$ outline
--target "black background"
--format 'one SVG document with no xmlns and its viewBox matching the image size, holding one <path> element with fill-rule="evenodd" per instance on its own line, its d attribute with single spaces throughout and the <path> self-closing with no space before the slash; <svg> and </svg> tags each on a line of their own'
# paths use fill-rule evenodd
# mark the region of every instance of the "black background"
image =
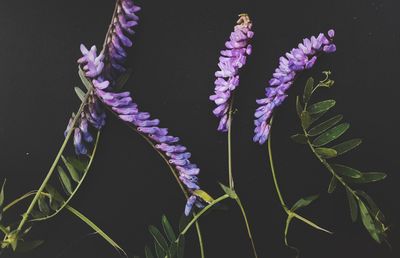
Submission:
<svg viewBox="0 0 400 258">
<path fill-rule="evenodd" d="M 188 146 L 193 155 L 193 161 L 200 166 L 202 187 L 216 197 L 221 194 L 217 181 L 227 181 L 226 136 L 216 131 L 217 121 L 210 112 L 214 106 L 208 99 L 213 90 L 214 75 L 219 54 L 240 12 L 248 12 L 254 22 L 255 37 L 253 43 L 254 51 L 241 75 L 241 83 L 236 96 L 237 113 L 233 125 L 234 174 L 238 191 L 248 211 L 260 257 L 294 257 L 294 253 L 283 245 L 284 215 L 274 190 L 266 158 L 266 147 L 252 144 L 253 113 L 256 106 L 255 99 L 263 96 L 263 90 L 278 62 L 279 56 L 294 47 L 304 38 L 335 28 L 338 53 L 320 58 L 313 70 L 300 76 L 284 106 L 279 111 L 275 123 L 273 144 L 280 183 L 285 198 L 291 204 L 301 197 L 321 192 L 321 198 L 301 213 L 336 233 L 331 235 L 318 232 L 299 222 L 292 223 L 288 240 L 302 250 L 301 257 L 347 258 L 354 257 L 376 258 L 399 257 L 399 167 L 398 62 L 400 58 L 399 1 L 356 1 L 139 1 L 141 21 L 134 39 L 134 47 L 128 60 L 135 73 L 126 86 L 142 109 L 150 112 L 156 117 Z M 114 1 L 0 1 L 0 72 L 1 76 L 0 127 L 0 178 L 7 178 L 6 197 L 8 201 L 39 186 L 63 139 L 63 132 L 71 112 L 77 109 L 79 103 L 72 88 L 80 84 L 75 61 L 79 56 L 79 43 L 101 45 L 114 5 Z M 150 224 L 158 225 L 163 212 L 176 224 L 184 205 L 184 199 L 163 161 L 143 140 L 110 115 L 90 174 L 72 204 L 99 225 L 131 254 L 142 254 L 144 245 L 152 242 L 146 228 Z M 342 158 L 343 162 L 363 170 L 387 172 L 389 176 L 384 182 L 369 185 L 365 188 L 375 199 L 389 220 L 391 248 L 374 242 L 359 222 L 351 223 L 345 192 L 341 189 L 332 195 L 325 193 L 330 177 L 306 147 L 293 144 L 288 137 L 300 129 L 295 114 L 294 96 L 302 90 L 306 78 L 311 75 L 317 77 L 326 69 L 332 70 L 336 85 L 325 94 L 338 100 L 334 113 L 343 113 L 352 126 L 346 137 L 362 137 L 365 143 L 357 150 Z M 89 235 L 90 229 L 79 220 L 65 212 L 55 219 L 34 225 L 32 236 L 46 241 L 45 245 L 23 257 L 119 257 L 99 236 Z M 251 257 L 251 250 L 237 206 L 229 202 L 229 212 L 218 212 L 204 217 L 201 221 L 207 257 Z M 198 257 L 197 239 L 192 233 L 189 238 L 186 257 Z"/>
</svg>

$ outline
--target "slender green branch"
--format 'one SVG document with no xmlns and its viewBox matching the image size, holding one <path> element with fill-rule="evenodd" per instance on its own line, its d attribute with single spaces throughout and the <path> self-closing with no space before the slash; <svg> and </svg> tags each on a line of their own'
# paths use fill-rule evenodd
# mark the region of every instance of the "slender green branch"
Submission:
<svg viewBox="0 0 400 258">
<path fill-rule="evenodd" d="M 72 199 L 79 189 L 87 175 L 90 169 L 92 163 L 94 159 L 95 154 L 97 150 L 97 147 L 100 136 L 100 131 L 98 131 L 94 145 L 93 150 L 91 155 L 87 166 L 82 177 L 72 193 L 68 198 L 68 199 L 63 202 L 59 209 L 58 208 L 55 212 L 48 216 L 40 218 L 32 219 L 29 221 L 41 221 L 49 219 L 54 217 L 66 207 Z"/>
<path fill-rule="evenodd" d="M 17 230 L 20 231 L 23 227 L 24 225 L 27 221 L 29 216 L 37 202 L 40 196 L 48 182 L 53 174 L 61 156 L 71 136 L 75 125 L 80 117 L 80 115 L 82 112 L 86 104 L 87 100 L 90 95 L 92 91 L 90 89 L 86 94 L 81 104 L 79 109 L 76 114 L 72 122 L 71 127 L 71 128 L 67 134 L 61 147 L 50 169 L 40 187 L 36 193 L 26 212 L 23 214 L 22 219 L 19 224 Z"/>
<path fill-rule="evenodd" d="M 5 234 L 3 235 L 7 235 L 9 233 L 7 229 L 7 228 L 2 225 L 0 225 L 0 231 L 1 231 Z"/>
<path fill-rule="evenodd" d="M 304 127 L 302 127 L 304 135 L 306 136 L 307 140 L 307 144 L 311 150 L 312 152 L 317 158 L 334 177 L 352 194 L 357 201 L 361 201 L 359 197 L 353 189 L 344 181 L 342 177 L 341 177 L 336 173 L 328 162 L 323 158 L 319 155 L 317 153 L 313 145 L 310 140 L 306 130 Z"/>
<path fill-rule="evenodd" d="M 273 178 L 275 188 L 279 198 L 281 205 L 285 212 L 288 216 L 289 220 L 286 222 L 289 223 L 292 217 L 296 218 L 312 227 L 313 227 L 319 230 L 332 234 L 333 233 L 321 227 L 309 220 L 303 217 L 295 212 L 291 210 L 287 207 L 280 190 L 273 161 L 272 151 L 271 136 L 271 130 L 270 132 L 268 142 L 268 147 L 269 161 L 271 169 L 271 173 Z M 285 232 L 286 234 L 288 229 L 288 225 L 286 225 Z M 285 241 L 287 243 L 286 238 Z"/>
<path fill-rule="evenodd" d="M 181 232 L 180 235 L 185 235 L 190 228 L 205 212 L 216 204 L 230 197 L 228 194 L 224 194 L 226 195 L 223 195 L 213 201 L 205 207 L 197 214 L 193 217 L 193 218 L 186 226 Z"/>
<path fill-rule="evenodd" d="M 235 199 L 237 203 L 241 210 L 243 218 L 244 218 L 245 223 L 248 234 L 248 236 L 249 236 L 253 251 L 255 257 L 257 258 L 258 256 L 255 245 L 251 230 L 249 224 L 245 210 L 240 200 L 239 196 Z"/>
<path fill-rule="evenodd" d="M 229 187 L 233 192 L 234 190 L 234 181 L 233 177 L 232 160 L 232 132 L 233 110 L 234 96 L 233 94 L 229 105 L 228 114 L 227 124 L 228 128 L 227 138 L 228 152 L 228 175 Z M 239 197 L 236 192 L 236 196 L 235 200 L 241 211 L 243 219 L 245 223 L 247 231 L 252 247 L 253 252 L 255 257 L 257 258 L 258 257 L 254 241 L 252 234 L 247 217 L 245 210 L 241 202 Z"/>
<path fill-rule="evenodd" d="M 271 130 L 270 133 L 268 141 L 268 149 L 269 161 L 274 184 L 278 197 L 282 207 L 287 214 L 289 210 L 285 202 L 281 193 L 277 179 L 275 168 L 273 160 L 272 151 L 271 134 Z"/>
<path fill-rule="evenodd" d="M 189 197 L 187 190 L 185 188 L 179 178 L 175 170 L 171 165 L 166 157 L 160 150 L 156 148 L 153 142 L 144 134 L 138 131 L 135 127 L 128 123 L 125 124 L 132 130 L 138 134 L 155 150 L 164 161 L 167 165 L 171 173 L 175 179 L 186 199 L 190 198 Z M 198 238 L 201 257 L 204 258 L 205 256 L 203 241 L 199 223 L 196 220 L 195 225 Z M 107 108 L 111 113 L 118 117 L 113 110 L 111 110 L 108 106 Z M 197 214 L 193 213 L 194 217 Z"/>
<path fill-rule="evenodd" d="M 12 207 L 21 201 L 33 195 L 35 195 L 37 191 L 31 191 L 14 200 L 7 205 L 3 208 L 3 212 L 5 212 Z"/>
<path fill-rule="evenodd" d="M 228 175 L 229 187 L 232 189 L 234 189 L 234 184 L 232 168 L 232 158 L 231 135 L 232 129 L 231 131 L 233 116 L 233 109 L 234 97 L 233 95 L 229 106 L 228 115 L 227 126 L 228 124 Z"/>
</svg>

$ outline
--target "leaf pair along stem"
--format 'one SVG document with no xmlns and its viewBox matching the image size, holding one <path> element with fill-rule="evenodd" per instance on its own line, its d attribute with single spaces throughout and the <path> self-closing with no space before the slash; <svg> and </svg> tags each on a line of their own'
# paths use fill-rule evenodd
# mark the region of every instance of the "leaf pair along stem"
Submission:
<svg viewBox="0 0 400 258">
<path fill-rule="evenodd" d="M 292 208 L 288 208 L 279 187 L 275 168 L 273 159 L 272 150 L 272 130 L 270 130 L 270 132 L 267 145 L 268 145 L 268 150 L 269 162 L 274 185 L 276 191 L 281 205 L 288 217 L 286 223 L 284 239 L 285 239 L 285 244 L 290 247 L 292 247 L 288 245 L 287 237 L 289 226 L 292 219 L 295 218 L 301 221 L 314 228 L 327 233 L 332 234 L 330 231 L 323 228 L 319 226 L 313 222 L 305 218 L 294 211 L 296 208 L 295 209 L 296 203 Z M 274 119 L 271 119 L 271 125 L 273 120 Z M 291 248 L 294 248 L 297 252 L 297 249 L 293 247 Z M 304 206 L 308 205 L 309 204 L 305 204 Z"/>
</svg>

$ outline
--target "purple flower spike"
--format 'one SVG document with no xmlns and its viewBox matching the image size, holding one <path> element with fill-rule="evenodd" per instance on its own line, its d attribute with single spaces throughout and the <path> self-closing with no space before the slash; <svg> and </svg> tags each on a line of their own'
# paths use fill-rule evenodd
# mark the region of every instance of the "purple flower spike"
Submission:
<svg viewBox="0 0 400 258">
<path fill-rule="evenodd" d="M 241 14 L 236 26 L 234 27 L 234 31 L 231 33 L 230 38 L 225 44 L 227 48 L 226 50 L 222 50 L 218 65 L 220 70 L 215 73 L 216 78 L 214 94 L 210 96 L 210 100 L 215 102 L 217 106 L 213 111 L 214 115 L 220 119 L 219 125 L 217 131 L 227 132 L 228 128 L 228 113 L 231 97 L 235 89 L 239 84 L 239 69 L 245 65 L 247 56 L 251 54 L 252 48 L 248 41 L 253 37 L 254 33 L 251 29 L 252 23 L 248 15 L 246 14 Z"/>
<path fill-rule="evenodd" d="M 186 187 L 191 195 L 185 208 L 185 214 L 189 214 L 193 206 L 203 207 L 201 198 L 195 195 L 194 191 L 200 189 L 197 176 L 199 172 L 197 165 L 191 163 L 189 159 L 191 155 L 187 150 L 187 148 L 179 144 L 179 138 L 168 134 L 168 129 L 159 127 L 160 121 L 157 119 L 152 119 L 150 114 L 146 112 L 141 112 L 137 104 L 133 102 L 130 92 L 114 92 L 114 87 L 118 78 L 125 69 L 124 65 L 127 54 L 127 48 L 131 46 L 132 42 L 129 36 L 133 34 L 132 26 L 136 26 L 139 19 L 135 13 L 141 9 L 134 5 L 132 0 L 120 0 L 117 9 L 117 15 L 113 22 L 111 29 L 111 33 L 107 39 L 105 49 L 97 57 L 96 47 L 92 47 L 88 50 L 85 46 L 81 46 L 82 56 L 78 61 L 86 75 L 92 82 L 94 89 L 94 100 L 99 100 L 117 114 L 120 119 L 132 125 L 141 133 L 145 135 L 154 142 L 156 148 L 162 152 L 168 160 L 170 164 L 176 168 L 180 180 Z M 93 105 L 88 120 L 93 125 L 98 125 L 103 117 L 98 113 L 97 105 Z M 80 137 L 86 138 L 85 131 L 78 127 Z M 85 123 L 82 128 L 85 129 Z"/>
<path fill-rule="evenodd" d="M 297 72 L 309 69 L 315 64 L 318 55 L 323 52 L 328 53 L 336 52 L 336 46 L 332 43 L 335 31 L 331 29 L 328 32 L 327 38 L 322 32 L 316 37 L 313 36 L 309 39 L 307 38 L 295 48 L 279 59 L 279 66 L 273 74 L 273 78 L 269 82 L 269 87 L 265 89 L 266 98 L 256 100 L 256 102 L 260 105 L 255 112 L 255 119 L 254 123 L 256 127 L 254 133 L 253 141 L 262 144 L 266 142 L 268 138 L 271 125 L 270 122 L 274 109 L 281 105 L 287 96 L 286 92 L 293 84 Z"/>
</svg>

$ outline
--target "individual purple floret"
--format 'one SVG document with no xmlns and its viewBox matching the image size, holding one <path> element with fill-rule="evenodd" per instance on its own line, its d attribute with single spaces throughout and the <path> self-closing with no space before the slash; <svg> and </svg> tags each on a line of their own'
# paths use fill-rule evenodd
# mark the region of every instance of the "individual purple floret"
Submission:
<svg viewBox="0 0 400 258">
<path fill-rule="evenodd" d="M 279 66 L 273 74 L 273 78 L 269 82 L 269 87 L 266 88 L 266 98 L 260 99 L 256 101 L 260 106 L 255 113 L 255 134 L 252 140 L 261 144 L 265 143 L 268 138 L 271 125 L 270 126 L 270 121 L 273 111 L 276 107 L 280 106 L 287 96 L 286 91 L 290 88 L 294 81 L 297 72 L 309 69 L 313 66 L 317 59 L 318 54 L 322 52 L 331 53 L 336 51 L 336 46 L 332 42 L 335 34 L 334 30 L 329 30 L 327 38 L 322 32 L 316 37 L 313 36 L 309 39 L 307 38 L 295 48 L 279 59 Z"/>
<path fill-rule="evenodd" d="M 200 189 L 197 176 L 200 170 L 196 165 L 191 163 L 189 159 L 191 155 L 184 146 L 179 144 L 179 138 L 169 135 L 167 128 L 159 128 L 159 119 L 152 119 L 149 113 L 140 111 L 137 104 L 133 102 L 130 92 L 114 92 L 114 87 L 117 79 L 125 70 L 123 65 L 127 55 L 127 48 L 133 45 L 128 35 L 133 34 L 132 27 L 137 24 L 138 18 L 135 14 L 140 8 L 135 6 L 131 0 L 123 0 L 117 9 L 117 15 L 118 19 L 114 19 L 111 29 L 111 33 L 106 41 L 106 47 L 98 56 L 95 46 L 88 49 L 82 44 L 81 47 L 82 56 L 78 61 L 85 73 L 86 77 L 90 79 L 94 87 L 95 95 L 106 105 L 117 114 L 120 119 L 130 124 L 134 125 L 139 132 L 145 135 L 155 143 L 155 147 L 163 153 L 167 158 L 169 163 L 175 167 L 181 181 L 187 188 L 188 192 L 192 194 L 189 198 L 185 210 L 185 215 L 189 214 L 193 205 L 202 206 L 202 200 L 192 193 L 196 190 Z"/>
<path fill-rule="evenodd" d="M 252 48 L 248 41 L 253 37 L 254 33 L 251 29 L 252 27 L 252 22 L 247 14 L 240 14 L 236 25 L 233 32 L 231 34 L 229 40 L 225 44 L 227 50 L 222 50 L 218 65 L 220 70 L 215 73 L 216 79 L 214 83 L 215 87 L 214 94 L 210 96 L 210 100 L 214 101 L 217 106 L 213 111 L 214 115 L 220 119 L 219 125 L 217 131 L 227 132 L 229 126 L 228 115 L 228 111 L 232 94 L 235 89 L 239 84 L 239 69 L 245 65 L 247 56 L 251 54 Z"/>
</svg>

